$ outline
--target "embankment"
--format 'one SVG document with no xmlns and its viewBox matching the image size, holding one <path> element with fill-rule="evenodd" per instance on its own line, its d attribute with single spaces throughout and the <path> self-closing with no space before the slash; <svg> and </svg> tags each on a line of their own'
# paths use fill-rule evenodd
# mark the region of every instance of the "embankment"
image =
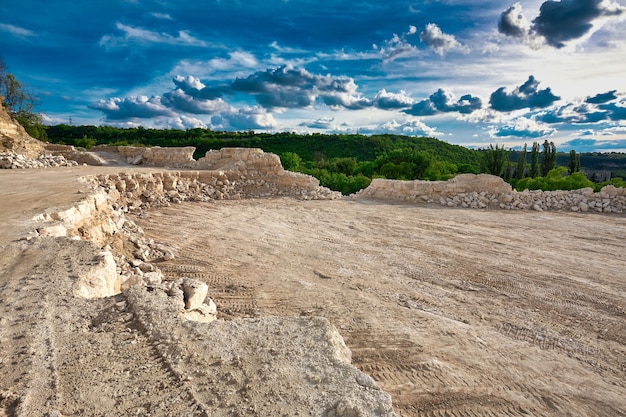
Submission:
<svg viewBox="0 0 626 417">
<path fill-rule="evenodd" d="M 610 213 L 622 214 L 626 208 L 626 190 L 609 185 L 596 192 L 589 188 L 570 191 L 556 191 L 526 190 L 519 193 L 499 177 L 485 174 L 462 174 L 448 181 L 407 181 L 376 179 L 365 189 L 355 194 L 354 198 L 371 198 L 420 204 L 436 204 L 446 207 L 516 210 L 559 211 Z"/>
</svg>

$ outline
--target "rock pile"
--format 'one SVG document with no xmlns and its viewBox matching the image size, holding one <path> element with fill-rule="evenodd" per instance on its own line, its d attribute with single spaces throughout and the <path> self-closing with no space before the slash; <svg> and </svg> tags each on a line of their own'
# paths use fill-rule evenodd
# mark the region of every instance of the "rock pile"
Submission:
<svg viewBox="0 0 626 417">
<path fill-rule="evenodd" d="M 0 169 L 32 169 L 56 167 L 78 166 L 77 162 L 71 160 L 67 160 L 64 156 L 60 155 L 43 154 L 36 158 L 31 158 L 22 154 L 9 151 L 0 152 Z"/>
<path fill-rule="evenodd" d="M 570 191 L 555 191 L 527 190 L 520 192 L 513 190 L 511 186 L 498 177 L 484 174 L 477 175 L 469 174 L 462 174 L 448 181 L 405 181 L 374 179 L 369 187 L 354 195 L 353 198 L 374 198 L 428 204 L 439 204 L 446 207 L 517 210 L 561 211 L 611 213 L 623 213 L 626 208 L 626 190 L 609 185 L 596 192 L 589 188 Z"/>
<path fill-rule="evenodd" d="M 288 196 L 307 200 L 314 199 L 341 199 L 341 194 L 319 186 L 319 182 L 307 176 L 283 171 L 280 176 L 268 176 L 256 171 L 245 170 L 225 171 L 217 171 L 169 171 L 158 173 L 126 173 L 97 176 L 94 181 L 106 191 L 113 203 L 113 208 L 128 212 L 138 212 L 155 207 L 167 206 L 188 201 L 206 202 L 216 200 L 233 200 L 245 198 L 256 198 L 274 196 Z"/>
</svg>

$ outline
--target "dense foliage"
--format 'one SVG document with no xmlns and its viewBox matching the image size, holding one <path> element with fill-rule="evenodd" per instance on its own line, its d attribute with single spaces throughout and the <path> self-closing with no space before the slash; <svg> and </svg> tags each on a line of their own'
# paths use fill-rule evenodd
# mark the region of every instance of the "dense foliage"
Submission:
<svg viewBox="0 0 626 417">
<path fill-rule="evenodd" d="M 291 132 L 261 133 L 251 131 L 237 132 L 226 132 L 203 129 L 177 130 L 162 130 L 141 128 L 119 128 L 107 126 L 79 126 L 59 125 L 46 127 L 49 141 L 87 148 L 102 144 L 142 146 L 196 146 L 196 158 L 203 156 L 209 150 L 227 147 L 250 147 L 259 148 L 279 155 L 285 169 L 301 172 L 315 176 L 325 186 L 348 195 L 368 186 L 373 178 L 440 180 L 447 180 L 460 173 L 477 173 L 484 172 L 502 176 L 518 189 L 566 189 L 586 187 L 594 185 L 580 172 L 574 171 L 568 176 L 566 166 L 570 166 L 570 170 L 606 170 L 607 166 L 600 162 L 601 156 L 594 154 L 557 153 L 556 148 L 552 142 L 544 142 L 544 151 L 540 153 L 540 145 L 535 142 L 529 155 L 525 148 L 520 152 L 512 152 L 499 145 L 482 150 L 474 150 L 426 137 L 412 137 L 385 134 L 368 136 L 356 134 L 299 134 Z M 611 164 L 608 169 L 614 174 L 620 170 L 626 171 L 626 154 L 608 155 L 606 160 Z M 550 168 L 545 176 L 539 176 L 540 171 Z"/>
<path fill-rule="evenodd" d="M 59 125 L 47 127 L 49 141 L 87 148 L 101 144 L 144 146 L 196 146 L 196 157 L 202 157 L 208 150 L 226 147 L 256 147 L 279 155 L 286 169 L 307 173 L 318 178 L 322 185 L 349 194 L 367 186 L 372 178 L 446 180 L 460 173 L 480 173 L 480 152 L 427 137 L 411 137 L 396 135 L 320 134 L 298 134 L 290 132 L 273 133 L 237 132 L 222 132 L 205 129 L 177 130 L 163 130 L 139 128 L 116 128 L 108 126 L 80 126 Z"/>
</svg>

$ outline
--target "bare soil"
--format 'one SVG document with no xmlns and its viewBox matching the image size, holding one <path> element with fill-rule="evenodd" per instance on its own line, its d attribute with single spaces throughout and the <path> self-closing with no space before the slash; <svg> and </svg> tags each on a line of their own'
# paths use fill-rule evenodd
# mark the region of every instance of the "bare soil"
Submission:
<svg viewBox="0 0 626 417">
<path fill-rule="evenodd" d="M 193 325 L 173 314 L 171 298 L 156 291 L 132 290 L 114 297 L 87 301 L 71 295 L 72 281 L 95 265 L 98 248 L 89 242 L 44 238 L 29 242 L 17 240 L 37 226 L 29 219 L 51 207 L 68 208 L 90 191 L 77 177 L 120 168 L 75 167 L 71 168 L 0 173 L 0 417 L 34 415 L 59 416 L 358 415 L 358 408 L 312 391 L 295 392 L 304 379 L 323 388 L 325 381 L 350 381 L 363 391 L 377 393 L 368 379 L 352 373 L 341 360 L 328 360 L 327 368 L 312 368 L 307 353 L 315 340 L 324 340 L 330 330 L 323 320 L 304 321 L 313 315 L 325 318 L 339 330 L 352 354 L 352 362 L 390 394 L 398 416 L 626 416 L 626 217 L 607 215 L 469 210 L 384 203 L 370 200 L 310 201 L 271 199 L 190 203 L 150 211 L 134 219 L 150 237 L 175 249 L 175 259 L 157 264 L 169 279 L 188 277 L 208 282 L 222 321 Z M 282 350 L 288 361 L 270 363 Z M 317 413 L 310 413 L 313 404 L 325 404 Z M 297 334 L 312 322 L 311 334 Z M 280 316 L 260 323 L 258 317 Z"/>
<path fill-rule="evenodd" d="M 432 208 L 368 201 L 296 201 L 287 198 L 194 204 L 158 209 L 136 220 L 151 237 L 174 247 L 177 259 L 158 265 L 169 279 L 192 277 L 207 282 L 222 319 L 265 316 L 326 316 L 339 330 L 352 352 L 352 362 L 391 394 L 395 411 L 402 416 L 574 416 L 626 416 L 626 218 L 618 216 Z"/>
</svg>

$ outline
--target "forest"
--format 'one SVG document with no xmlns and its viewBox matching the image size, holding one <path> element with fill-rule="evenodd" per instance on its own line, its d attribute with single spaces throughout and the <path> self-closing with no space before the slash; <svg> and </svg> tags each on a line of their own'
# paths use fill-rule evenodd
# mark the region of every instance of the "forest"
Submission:
<svg viewBox="0 0 626 417">
<path fill-rule="evenodd" d="M 597 187 L 610 183 L 618 186 L 624 183 L 620 177 L 626 176 L 626 154 L 620 153 L 613 154 L 558 152 L 552 142 L 544 141 L 542 152 L 540 144 L 534 142 L 531 152 L 507 150 L 498 145 L 476 150 L 452 144 L 433 138 L 385 134 L 375 135 L 345 134 L 302 134 L 291 132 L 267 133 L 250 131 L 234 132 L 216 131 L 205 129 L 176 130 L 172 129 L 120 128 L 108 126 L 73 126 L 63 124 L 45 127 L 47 141 L 87 149 L 100 144 L 138 146 L 195 146 L 195 159 L 203 156 L 207 151 L 227 147 L 254 147 L 279 155 L 285 169 L 315 176 L 323 185 L 346 194 L 350 194 L 368 186 L 373 178 L 412 180 L 447 180 L 461 173 L 488 173 L 500 176 L 517 188 L 541 189 Z"/>
</svg>

